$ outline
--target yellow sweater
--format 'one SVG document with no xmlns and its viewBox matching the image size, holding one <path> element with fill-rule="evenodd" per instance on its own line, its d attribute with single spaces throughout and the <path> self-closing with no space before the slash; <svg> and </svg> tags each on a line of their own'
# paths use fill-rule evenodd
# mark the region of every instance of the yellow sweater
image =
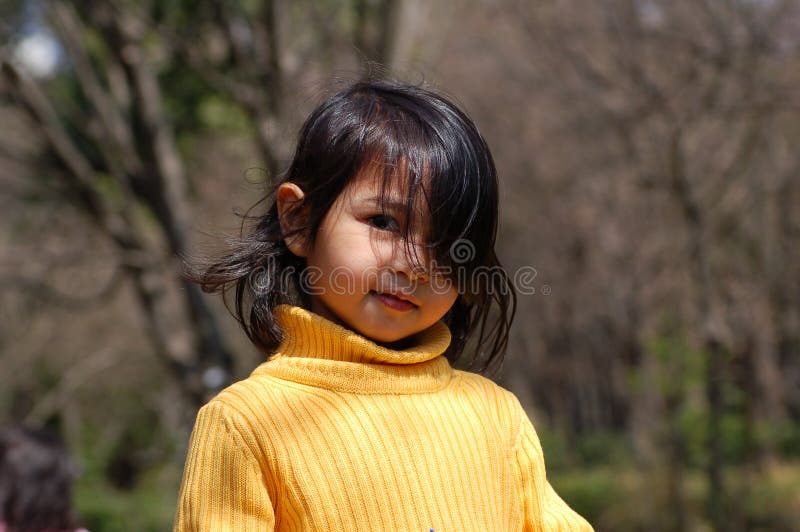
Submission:
<svg viewBox="0 0 800 532">
<path fill-rule="evenodd" d="M 280 306 L 276 313 L 287 337 L 275 354 L 246 379 L 227 388 L 200 410 L 191 439 L 176 516 L 174 531 L 268 531 L 273 530 L 454 532 L 459 531 L 591 531 L 592 527 L 561 500 L 547 481 L 541 447 L 537 435 L 515 396 L 479 375 L 452 369 L 442 354 L 451 341 L 449 329 L 441 322 L 419 334 L 415 346 L 404 350 L 390 350 L 299 307 Z"/>
</svg>

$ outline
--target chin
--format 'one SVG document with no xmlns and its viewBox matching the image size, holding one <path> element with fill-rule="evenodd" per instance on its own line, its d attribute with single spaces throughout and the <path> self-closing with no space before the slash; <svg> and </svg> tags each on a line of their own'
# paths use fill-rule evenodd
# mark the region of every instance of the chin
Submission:
<svg viewBox="0 0 800 532">
<path fill-rule="evenodd" d="M 397 342 L 406 338 L 412 335 L 403 335 L 393 334 L 387 331 L 382 333 L 380 332 L 376 333 L 373 331 L 357 331 L 365 337 L 377 343 L 385 344 Z"/>
<path fill-rule="evenodd" d="M 376 344 L 385 348 L 393 350 L 400 351 L 410 348 L 414 345 L 413 336 L 415 335 L 410 335 L 391 341 L 381 341 L 373 340 Z"/>
<path fill-rule="evenodd" d="M 339 322 L 355 332 L 376 343 L 390 347 L 397 347 L 386 344 L 398 343 L 410 338 L 419 332 L 424 329 L 415 330 L 415 327 L 401 326 L 403 320 L 396 322 L 392 320 L 385 322 L 379 318 L 374 320 L 354 318 L 356 319 L 343 319 Z"/>
<path fill-rule="evenodd" d="M 405 339 L 406 340 L 415 335 L 418 331 L 400 331 L 396 328 L 379 327 L 377 328 L 354 328 L 354 330 L 366 338 L 376 343 L 389 347 L 397 347 L 390 344 L 402 343 Z"/>
</svg>

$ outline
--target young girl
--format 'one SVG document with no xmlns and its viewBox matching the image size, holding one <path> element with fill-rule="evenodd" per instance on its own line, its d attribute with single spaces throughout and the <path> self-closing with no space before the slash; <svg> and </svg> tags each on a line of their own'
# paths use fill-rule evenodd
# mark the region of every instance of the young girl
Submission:
<svg viewBox="0 0 800 532">
<path fill-rule="evenodd" d="M 200 410 L 191 439 L 174 530 L 295 530 L 400 531 L 591 530 L 591 526 L 564 503 L 547 482 L 539 438 L 515 396 L 483 377 L 451 368 L 456 361 L 486 370 L 496 367 L 504 354 L 515 306 L 513 289 L 494 252 L 498 207 L 497 177 L 489 148 L 470 119 L 446 98 L 421 88 L 380 82 L 360 82 L 333 96 L 313 112 L 302 127 L 293 161 L 271 194 L 269 210 L 229 255 L 191 278 L 209 291 L 236 288 L 235 314 L 251 341 L 272 355 L 248 377 L 226 389 Z"/>
</svg>

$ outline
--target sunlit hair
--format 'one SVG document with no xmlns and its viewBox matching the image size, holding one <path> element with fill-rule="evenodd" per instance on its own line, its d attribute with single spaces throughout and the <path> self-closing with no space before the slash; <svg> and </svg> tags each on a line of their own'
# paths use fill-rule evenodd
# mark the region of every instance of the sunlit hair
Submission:
<svg viewBox="0 0 800 532">
<path fill-rule="evenodd" d="M 252 342 L 268 352 L 274 350 L 283 336 L 272 310 L 283 302 L 310 308 L 309 295 L 302 290 L 301 275 L 306 263 L 287 249 L 279 220 L 275 192 L 282 183 L 293 182 L 304 191 L 304 199 L 289 212 L 305 222 L 293 232 L 305 234 L 312 245 L 322 221 L 335 201 L 353 179 L 367 170 L 381 180 L 381 207 L 385 211 L 390 192 L 402 191 L 408 223 L 402 229 L 409 256 L 417 268 L 435 267 L 446 274 L 459 290 L 459 297 L 444 319 L 454 338 L 445 356 L 453 363 L 483 372 L 493 372 L 502 361 L 516 304 L 516 294 L 494 251 L 499 209 L 497 176 L 490 150 L 471 119 L 443 96 L 422 87 L 370 80 L 351 85 L 317 107 L 302 126 L 291 164 L 249 213 L 262 201 L 269 207 L 263 216 L 244 215 L 242 235 L 224 256 L 199 268 L 186 263 L 185 276 L 208 292 L 222 291 L 227 306 Z M 415 227 L 417 217 L 411 215 L 420 203 L 429 209 L 423 219 L 427 227 Z M 234 289 L 235 303 L 232 309 L 225 293 Z M 417 256 L 420 248 L 425 250 L 425 257 Z M 246 221 L 254 222 L 245 230 Z"/>
</svg>

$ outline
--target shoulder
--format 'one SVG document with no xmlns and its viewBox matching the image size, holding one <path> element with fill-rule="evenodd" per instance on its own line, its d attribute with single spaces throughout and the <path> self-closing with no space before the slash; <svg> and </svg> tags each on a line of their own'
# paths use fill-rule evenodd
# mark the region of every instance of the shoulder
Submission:
<svg viewBox="0 0 800 532">
<path fill-rule="evenodd" d="M 281 430 L 291 415 L 296 409 L 299 400 L 308 395 L 308 388 L 298 384 L 269 375 L 260 371 L 258 367 L 246 378 L 232 384 L 220 392 L 201 408 L 200 412 L 215 416 L 218 422 L 223 422 L 228 430 L 236 432 L 253 441 L 257 440 L 261 442 L 272 432 Z"/>
<path fill-rule="evenodd" d="M 199 409 L 192 433 L 189 454 L 197 453 L 201 456 L 210 453 L 221 453 L 227 456 L 239 456 L 264 468 L 274 454 L 274 445 L 272 439 L 273 431 L 269 420 L 271 409 L 260 391 L 247 378 L 224 389 Z"/>
<path fill-rule="evenodd" d="M 459 393 L 469 400 L 477 408 L 488 410 L 499 425 L 511 433 L 512 440 L 515 439 L 523 418 L 526 414 L 515 394 L 483 376 L 475 373 L 455 369 L 455 386 Z"/>
<path fill-rule="evenodd" d="M 522 409 L 519 400 L 511 391 L 504 388 L 493 381 L 479 374 L 460 370 L 454 370 L 456 385 L 467 393 L 480 397 L 487 401 L 494 403 L 498 407 L 518 411 Z"/>
<path fill-rule="evenodd" d="M 228 413 L 232 418 L 257 419 L 265 413 L 273 409 L 280 402 L 279 397 L 287 392 L 280 380 L 254 371 L 249 377 L 234 383 L 222 390 L 205 405 L 203 409 L 219 409 Z"/>
<path fill-rule="evenodd" d="M 196 429 L 202 426 L 206 430 L 221 434 L 228 434 L 252 450 L 258 449 L 264 445 L 264 426 L 275 409 L 274 390 L 275 386 L 268 382 L 268 378 L 251 376 L 243 380 L 234 383 L 221 391 L 200 408 L 195 425 Z"/>
</svg>

